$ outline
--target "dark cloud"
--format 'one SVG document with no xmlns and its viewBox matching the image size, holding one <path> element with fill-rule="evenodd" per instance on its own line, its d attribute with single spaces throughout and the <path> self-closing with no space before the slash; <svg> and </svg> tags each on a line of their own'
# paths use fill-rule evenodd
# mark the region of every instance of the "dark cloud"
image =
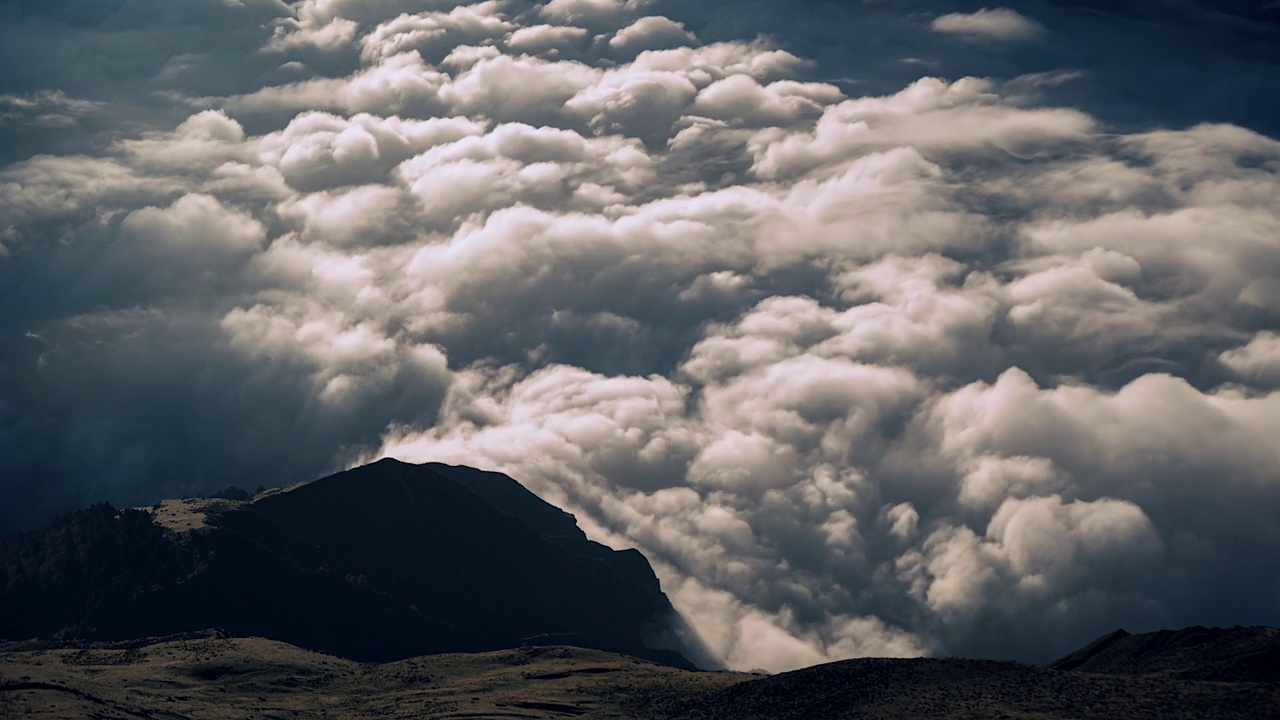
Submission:
<svg viewBox="0 0 1280 720">
<path fill-rule="evenodd" d="M 1280 253 L 1277 31 L 1263 8 L 1240 4 L 1029 2 L 1011 8 L 964 2 L 765 0 L 723 5 L 634 0 L 457 3 L 435 0 L 182 1 L 3 6 L 0 40 L 10 67 L 0 91 L 0 289 L 0 529 L 27 527 L 95 499 L 141 504 L 168 495 L 296 481 L 382 454 L 500 468 L 577 515 L 593 539 L 642 548 L 707 645 L 734 667 L 780 669 L 864 654 L 962 653 L 1044 660 L 1120 624 L 1132 630 L 1197 623 L 1274 623 L 1278 456 L 1267 430 L 1280 424 Z"/>
</svg>

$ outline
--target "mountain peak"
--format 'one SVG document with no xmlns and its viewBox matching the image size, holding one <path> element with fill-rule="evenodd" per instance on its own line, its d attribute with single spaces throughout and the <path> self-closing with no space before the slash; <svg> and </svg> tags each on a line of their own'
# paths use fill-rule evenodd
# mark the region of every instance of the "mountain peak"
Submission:
<svg viewBox="0 0 1280 720">
<path fill-rule="evenodd" d="M 416 465 L 389 458 L 281 491 L 259 495 L 252 501 L 164 501 L 143 512 L 125 511 L 106 521 L 102 513 L 76 513 L 60 526 L 0 541 L 0 637 L 55 636 L 106 641 L 219 627 L 241 636 L 257 635 L 359 660 L 383 661 L 436 652 L 493 650 L 521 646 L 527 637 L 571 638 L 575 644 L 689 666 L 677 641 L 678 618 L 647 561 L 636 551 L 616 551 L 588 540 L 570 515 L 548 504 L 506 475 L 441 464 Z"/>
</svg>

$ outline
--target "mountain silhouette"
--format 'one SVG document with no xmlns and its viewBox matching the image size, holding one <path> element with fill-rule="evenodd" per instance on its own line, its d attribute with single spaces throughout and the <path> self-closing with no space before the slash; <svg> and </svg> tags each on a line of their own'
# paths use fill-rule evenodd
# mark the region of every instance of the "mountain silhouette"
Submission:
<svg viewBox="0 0 1280 720">
<path fill-rule="evenodd" d="M 1059 670 L 1111 674 L 1160 674 L 1187 680 L 1226 681 L 1280 682 L 1280 630 L 1268 627 L 1207 628 L 1198 626 L 1177 630 L 1167 630 L 1135 635 L 1119 629 L 1050 664 L 1051 668 Z"/>
<path fill-rule="evenodd" d="M 587 539 L 572 516 L 548 504 L 506 475 L 438 464 L 414 465 L 388 459 L 308 483 L 262 494 L 250 501 L 220 499 L 165 501 L 148 509 L 119 511 L 104 503 L 63 517 L 47 528 L 0 539 L 0 637 L 12 639 L 117 640 L 221 628 L 236 636 L 259 636 L 360 661 L 381 662 L 440 652 L 476 652 L 533 645 L 562 644 L 624 653 L 679 667 L 693 667 L 685 654 L 698 654 L 682 636 L 682 625 L 646 559 L 636 550 L 616 551 Z"/>
</svg>

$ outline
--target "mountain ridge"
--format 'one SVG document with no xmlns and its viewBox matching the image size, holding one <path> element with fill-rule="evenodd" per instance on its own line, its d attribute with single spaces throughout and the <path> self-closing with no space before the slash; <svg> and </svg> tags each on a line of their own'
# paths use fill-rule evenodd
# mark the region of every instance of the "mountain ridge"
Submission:
<svg viewBox="0 0 1280 720">
<path fill-rule="evenodd" d="M 1136 634 L 1117 629 L 1045 666 L 967 658 L 865 659 L 840 661 L 767 677 L 721 672 L 691 672 L 700 648 L 682 638 L 679 618 L 644 556 L 634 550 L 618 551 L 588 540 L 572 515 L 550 505 L 504 474 L 435 463 L 417 465 L 386 459 L 307 483 L 256 495 L 163 501 L 148 508 L 117 510 L 103 503 L 60 518 L 47 528 L 0 538 L 0 637 L 23 639 L 0 644 L 0 699 L 34 717 L 221 717 L 233 707 L 240 717 L 324 718 L 339 710 L 351 716 L 694 719 L 1009 718 L 1044 720 L 1280 717 L 1280 630 L 1271 627 L 1191 628 Z M 324 705 L 340 695 L 340 708 Z"/>
<path fill-rule="evenodd" d="M 444 651 L 482 651 L 557 641 L 636 655 L 681 667 L 690 667 L 679 619 L 647 561 L 636 551 L 616 551 L 587 539 L 570 515 L 549 505 L 505 475 L 449 466 L 416 465 L 388 459 L 247 500 L 165 501 L 145 510 L 120 510 L 102 504 L 61 518 L 48 528 L 0 539 L 0 638 L 49 637 L 114 640 L 223 627 L 235 635 L 270 637 L 307 648 L 366 661 L 384 661 Z M 478 494 L 467 483 L 484 485 Z"/>
<path fill-rule="evenodd" d="M 1195 626 L 1176 630 L 1163 630 L 1140 634 L 1131 634 L 1122 629 L 1110 633 L 1051 663 L 1046 667 L 1063 671 L 1126 675 L 1159 674 L 1187 680 L 1218 681 L 1280 682 L 1280 630 L 1275 628 L 1238 626 L 1227 628 Z"/>
</svg>

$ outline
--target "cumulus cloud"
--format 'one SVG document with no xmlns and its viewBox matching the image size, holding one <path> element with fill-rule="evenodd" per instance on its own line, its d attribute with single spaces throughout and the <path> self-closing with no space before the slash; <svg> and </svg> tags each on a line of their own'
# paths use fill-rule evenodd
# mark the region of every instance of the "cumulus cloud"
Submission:
<svg viewBox="0 0 1280 720">
<path fill-rule="evenodd" d="M 619 51 L 630 51 L 636 53 L 646 50 L 685 46 L 696 41 L 696 37 L 684 28 L 681 23 L 662 16 L 645 16 L 638 19 L 632 24 L 617 31 L 608 42 L 610 48 Z"/>
<path fill-rule="evenodd" d="M 0 528 L 21 528 L 97 498 L 139 504 L 167 495 L 298 481 L 380 455 L 464 463 L 505 471 L 576 516 L 593 539 L 642 549 L 705 644 L 731 667 L 776 671 L 845 657 L 945 653 L 1046 660 L 1112 628 L 1273 622 L 1280 534 L 1266 510 L 1280 502 L 1272 428 L 1280 426 L 1280 148 L 1274 124 L 1275 58 L 1249 43 L 1275 38 L 1273 27 L 1180 3 L 1152 16 L 1045 1 L 1019 12 L 950 1 L 864 4 L 754 0 L 727 14 L 712 4 L 632 1 L 250 0 L 241 3 L 29 5 L 0 31 L 3 59 L 25 54 L 1 83 L 0 268 Z M 1205 56 L 1232 68 L 1229 87 L 1205 101 L 1184 91 Z M 84 51 L 128 63 L 83 63 Z"/>
<path fill-rule="evenodd" d="M 1034 39 L 1044 31 L 1041 25 L 1011 9 L 1002 7 L 993 9 L 984 8 L 972 13 L 949 13 L 938 17 L 932 22 L 931 26 L 935 32 L 971 38 L 1000 41 L 1024 41 Z"/>
<path fill-rule="evenodd" d="M 1280 383 L 1280 334 L 1270 331 L 1265 331 L 1258 334 L 1245 345 L 1225 352 L 1220 356 L 1221 362 L 1247 382 L 1263 384 L 1268 387 L 1274 387 Z"/>
<path fill-rule="evenodd" d="M 569 26 L 545 25 L 532 25 L 517 28 L 506 37 L 506 46 L 516 52 L 532 54 L 558 52 L 563 48 L 579 43 L 588 36 L 588 31 L 584 28 Z"/>
<path fill-rule="evenodd" d="M 362 38 L 362 54 L 367 59 L 393 56 L 414 50 L 433 58 L 445 56 L 458 45 L 470 45 L 504 36 L 516 28 L 501 12 L 501 3 L 489 1 L 473 5 L 460 5 L 447 12 L 403 14 L 390 21 L 382 23 Z"/>
<path fill-rule="evenodd" d="M 596 29 L 603 29 L 615 27 L 622 23 L 644 4 L 642 0 L 551 0 L 541 6 L 539 12 L 542 17 L 565 25 L 580 25 Z"/>
</svg>

